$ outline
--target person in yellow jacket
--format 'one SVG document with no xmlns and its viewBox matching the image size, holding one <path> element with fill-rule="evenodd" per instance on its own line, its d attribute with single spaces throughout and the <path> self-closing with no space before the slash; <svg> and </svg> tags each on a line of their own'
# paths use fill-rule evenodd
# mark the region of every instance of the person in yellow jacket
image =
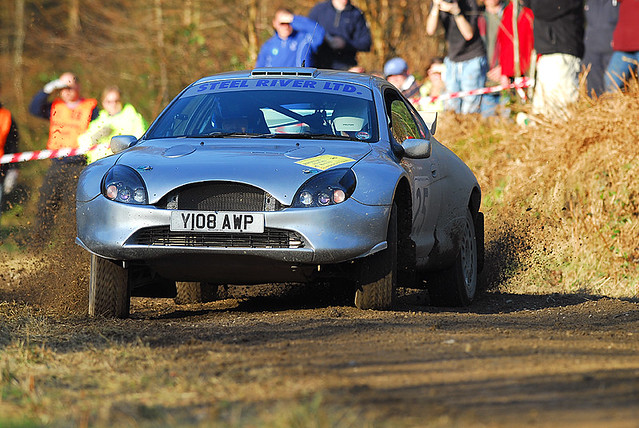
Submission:
<svg viewBox="0 0 639 428">
<path fill-rule="evenodd" d="M 420 98 L 418 108 L 417 106 L 418 111 L 433 112 L 444 112 L 444 103 L 442 100 L 438 99 L 431 101 L 431 97 L 443 95 L 445 92 L 445 81 L 444 79 L 445 67 L 442 60 L 438 58 L 434 58 L 427 70 L 427 78 L 420 88 Z"/>
<path fill-rule="evenodd" d="M 102 109 L 97 118 L 90 123 L 87 131 L 78 137 L 78 144 L 80 148 L 88 149 L 93 146 L 98 145 L 95 149 L 91 150 L 86 153 L 87 163 L 91 163 L 101 158 L 112 154 L 109 145 L 112 137 L 118 135 L 132 135 L 138 138 L 142 136 L 146 130 L 148 125 L 144 118 L 136 110 L 131 104 L 123 104 L 121 98 L 121 90 L 116 86 L 110 86 L 103 91 L 101 101 Z"/>
</svg>

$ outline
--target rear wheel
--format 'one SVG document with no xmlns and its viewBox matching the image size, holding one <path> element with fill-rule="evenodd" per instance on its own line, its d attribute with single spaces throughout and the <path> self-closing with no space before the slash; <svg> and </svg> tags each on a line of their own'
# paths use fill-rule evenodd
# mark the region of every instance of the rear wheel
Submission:
<svg viewBox="0 0 639 428">
<path fill-rule="evenodd" d="M 431 303 L 437 306 L 468 306 L 474 299 L 477 291 L 478 277 L 478 251 L 474 218 L 468 209 L 464 219 L 462 232 L 460 236 L 459 250 L 454 263 L 451 267 L 442 271 L 434 273 L 429 280 L 430 284 L 428 288 Z"/>
<path fill-rule="evenodd" d="M 217 286 L 202 282 L 179 282 L 175 282 L 177 295 L 174 299 L 175 303 L 180 305 L 187 304 L 211 302 L 218 299 L 218 287 L 224 287 L 222 286 Z"/>
<path fill-rule="evenodd" d="M 111 261 L 95 255 L 91 255 L 91 261 L 89 287 L 89 316 L 98 316 L 124 318 L 128 317 L 130 312 L 130 289 L 129 274 L 128 270 Z"/>
<path fill-rule="evenodd" d="M 397 274 L 397 248 L 398 236 L 397 205 L 393 204 L 389 221 L 387 233 L 387 249 L 368 257 L 362 261 L 359 281 L 355 296 L 355 306 L 360 309 L 391 310 L 395 302 Z"/>
</svg>

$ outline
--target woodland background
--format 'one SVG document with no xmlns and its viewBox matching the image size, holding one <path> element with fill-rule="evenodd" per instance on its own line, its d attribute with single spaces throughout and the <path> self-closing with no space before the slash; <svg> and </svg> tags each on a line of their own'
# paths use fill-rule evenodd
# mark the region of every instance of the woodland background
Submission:
<svg viewBox="0 0 639 428">
<path fill-rule="evenodd" d="M 98 97 L 105 86 L 115 84 L 123 90 L 125 101 L 133 103 L 150 122 L 184 86 L 200 77 L 224 71 L 252 68 L 260 47 L 273 33 L 271 22 L 275 9 L 284 5 L 297 14 L 306 15 L 319 0 L 292 0 L 285 2 L 262 0 L 140 0 L 133 2 L 121 0 L 108 1 L 84 0 L 4 0 L 0 12 L 0 100 L 11 109 L 20 126 L 22 137 L 21 150 L 44 149 L 48 127 L 45 121 L 29 116 L 27 110 L 30 99 L 47 82 L 68 70 L 75 72 L 81 79 L 84 96 Z M 352 3 L 363 11 L 369 23 L 373 41 L 371 52 L 359 54 L 359 63 L 368 71 L 382 70 L 385 60 L 397 55 L 405 57 L 418 78 L 424 76 L 426 66 L 433 56 L 443 56 L 445 47 L 442 34 L 432 37 L 425 36 L 424 23 L 432 1 L 384 0 L 357 0 Z"/>
</svg>

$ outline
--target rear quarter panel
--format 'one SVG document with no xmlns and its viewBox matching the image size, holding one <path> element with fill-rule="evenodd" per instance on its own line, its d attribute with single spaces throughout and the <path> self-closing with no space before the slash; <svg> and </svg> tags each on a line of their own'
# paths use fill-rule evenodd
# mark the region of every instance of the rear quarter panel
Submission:
<svg viewBox="0 0 639 428">
<path fill-rule="evenodd" d="M 458 252 L 460 236 L 466 212 L 469 208 L 471 196 L 474 189 L 480 192 L 480 188 L 475 176 L 467 165 L 449 149 L 440 143 L 433 140 L 433 144 L 438 144 L 437 151 L 440 155 L 440 169 L 444 176 L 440 183 L 442 195 L 440 208 L 435 230 L 436 243 L 429 255 L 426 267 L 428 270 L 445 268 L 453 263 Z"/>
</svg>

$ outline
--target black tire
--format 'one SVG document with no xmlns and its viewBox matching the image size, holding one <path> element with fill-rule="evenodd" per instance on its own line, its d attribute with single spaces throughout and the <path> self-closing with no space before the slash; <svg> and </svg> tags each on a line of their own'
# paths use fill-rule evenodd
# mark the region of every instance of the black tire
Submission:
<svg viewBox="0 0 639 428">
<path fill-rule="evenodd" d="M 475 234 L 477 245 L 477 268 L 479 274 L 483 271 L 485 259 L 485 252 L 484 229 L 484 214 L 481 212 L 477 212 L 474 219 L 475 230 Z"/>
<path fill-rule="evenodd" d="M 469 210 L 467 210 L 460 239 L 459 250 L 454 263 L 450 268 L 434 273 L 430 278 L 428 287 L 431 304 L 438 306 L 466 306 L 471 304 L 474 299 L 478 289 L 478 248 L 476 236 L 475 222 Z"/>
<path fill-rule="evenodd" d="M 218 286 L 211 285 L 203 282 L 182 282 L 178 281 L 175 283 L 176 287 L 176 296 L 174 300 L 176 304 L 180 305 L 198 303 L 205 303 L 217 300 L 217 290 Z"/>
<path fill-rule="evenodd" d="M 91 255 L 89 289 L 89 316 L 96 316 L 126 318 L 130 315 L 130 291 L 129 274 L 128 270 L 111 261 L 95 255 Z"/>
<path fill-rule="evenodd" d="M 359 309 L 390 310 L 394 307 L 396 296 L 397 268 L 397 250 L 398 234 L 397 207 L 394 202 L 391 211 L 387 232 L 387 249 L 368 257 L 361 262 L 360 269 L 359 280 L 355 295 L 355 306 Z"/>
</svg>

